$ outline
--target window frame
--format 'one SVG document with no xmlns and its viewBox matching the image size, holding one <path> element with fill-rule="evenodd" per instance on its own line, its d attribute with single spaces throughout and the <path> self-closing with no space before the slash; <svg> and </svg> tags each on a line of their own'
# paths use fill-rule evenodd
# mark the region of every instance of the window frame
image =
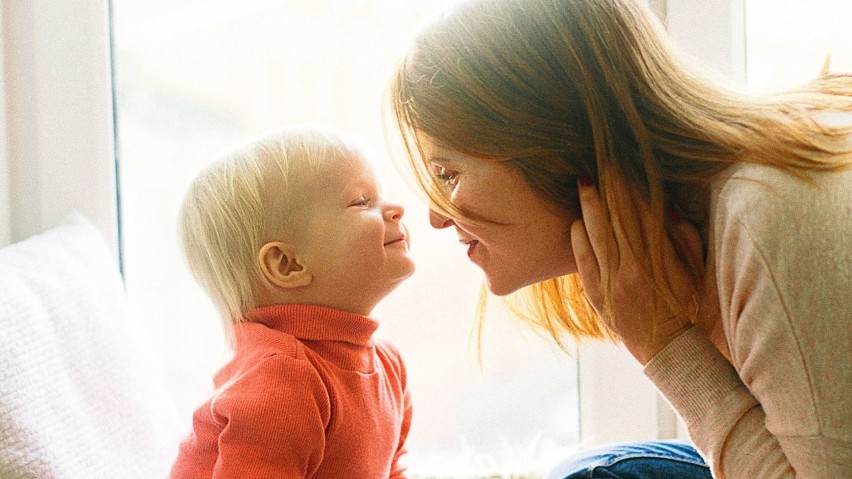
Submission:
<svg viewBox="0 0 852 479">
<path fill-rule="evenodd" d="M 57 225 L 72 211 L 84 213 L 102 231 L 115 254 L 119 255 L 118 199 L 117 195 L 112 82 L 108 2 L 78 2 L 71 0 L 58 0 L 49 2 L 3 2 L 0 6 L 0 48 L 2 55 L 3 116 L 0 121 L 4 135 L 0 139 L 0 192 L 0 223 L 5 225 L 0 241 L 7 243 L 18 241 Z"/>
</svg>

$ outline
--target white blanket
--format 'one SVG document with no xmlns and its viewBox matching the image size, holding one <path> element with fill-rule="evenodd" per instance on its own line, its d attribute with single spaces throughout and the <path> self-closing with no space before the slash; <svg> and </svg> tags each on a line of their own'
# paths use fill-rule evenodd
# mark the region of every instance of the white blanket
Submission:
<svg viewBox="0 0 852 479">
<path fill-rule="evenodd" d="M 80 215 L 75 215 L 65 225 L 0 250 L 0 478 L 153 478 L 166 476 L 179 440 L 173 408 L 129 333 L 123 286 L 116 263 L 99 231 Z"/>
</svg>

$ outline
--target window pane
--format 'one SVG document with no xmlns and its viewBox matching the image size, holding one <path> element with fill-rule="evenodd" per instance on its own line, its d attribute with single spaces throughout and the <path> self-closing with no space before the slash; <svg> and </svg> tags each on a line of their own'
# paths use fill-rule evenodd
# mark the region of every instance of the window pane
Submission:
<svg viewBox="0 0 852 479">
<path fill-rule="evenodd" d="M 452 233 L 429 228 L 426 207 L 397 175 L 385 152 L 380 113 L 383 92 L 395 60 L 413 31 L 448 1 L 328 0 L 263 1 L 113 0 L 123 243 L 128 295 L 162 364 L 162 374 L 188 427 L 192 411 L 209 390 L 213 373 L 228 357 L 213 308 L 192 280 L 176 245 L 176 214 L 185 191 L 193 176 L 223 149 L 293 121 L 326 123 L 360 136 L 374 154 L 386 195 L 405 204 L 418 272 L 373 312 L 382 322 L 381 333 L 393 340 L 407 361 L 415 411 L 410 445 L 412 468 L 424 472 L 471 472 L 471 467 L 494 465 L 509 473 L 541 467 L 578 441 L 576 363 L 507 314 L 493 299 L 484 333 L 481 370 L 470 337 L 482 275 L 470 264 Z"/>
<path fill-rule="evenodd" d="M 827 56 L 831 57 L 831 72 L 852 72 L 852 2 L 845 0 L 746 0 L 747 69 L 748 83 L 752 87 L 774 91 L 794 87 L 817 77 Z"/>
</svg>

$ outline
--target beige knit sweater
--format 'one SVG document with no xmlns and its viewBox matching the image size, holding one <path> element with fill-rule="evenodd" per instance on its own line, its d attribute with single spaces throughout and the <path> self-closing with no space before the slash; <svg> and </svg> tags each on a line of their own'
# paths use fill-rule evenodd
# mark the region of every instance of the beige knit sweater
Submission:
<svg viewBox="0 0 852 479">
<path fill-rule="evenodd" d="M 774 168 L 744 164 L 731 167 L 717 184 L 712 197 L 708 267 L 719 293 L 721 320 L 732 362 L 728 362 L 696 326 L 684 333 L 646 365 L 646 373 L 683 418 L 693 441 L 708 461 L 716 478 L 852 478 L 852 171 L 814 174 L 814 187 Z"/>
</svg>

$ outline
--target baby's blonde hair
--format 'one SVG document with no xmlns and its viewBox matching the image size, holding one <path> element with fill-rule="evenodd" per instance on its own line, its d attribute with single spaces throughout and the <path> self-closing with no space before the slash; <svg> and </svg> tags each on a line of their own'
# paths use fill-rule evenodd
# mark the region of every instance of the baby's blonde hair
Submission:
<svg viewBox="0 0 852 479">
<path fill-rule="evenodd" d="M 226 337 L 232 343 L 234 324 L 251 320 L 250 313 L 256 305 L 255 288 L 269 286 L 258 265 L 257 254 L 264 243 L 274 240 L 283 240 L 296 233 L 306 209 L 300 200 L 300 187 L 320 165 L 346 157 L 362 156 L 354 141 L 329 128 L 310 126 L 294 126 L 264 135 L 221 156 L 195 178 L 184 199 L 179 215 L 178 231 L 184 254 L 194 278 L 210 297 L 221 317 Z"/>
</svg>

